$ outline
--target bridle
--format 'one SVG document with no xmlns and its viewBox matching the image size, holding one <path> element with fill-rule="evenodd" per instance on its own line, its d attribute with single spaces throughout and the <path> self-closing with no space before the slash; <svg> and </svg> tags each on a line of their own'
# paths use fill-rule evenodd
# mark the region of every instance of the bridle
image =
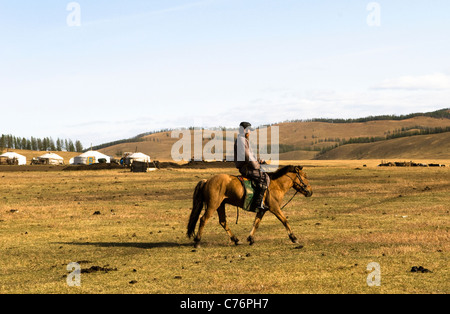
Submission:
<svg viewBox="0 0 450 314">
<path fill-rule="evenodd" d="M 295 181 L 295 177 L 293 180 L 289 175 L 288 177 L 292 179 L 293 183 L 293 185 L 294 189 L 298 192 L 307 192 L 306 187 L 308 186 L 304 182 L 297 169 L 296 174 L 296 176 L 299 180 L 300 184 Z"/>
<path fill-rule="evenodd" d="M 295 177 L 293 180 L 289 175 L 285 174 L 293 181 L 293 186 L 296 191 L 295 193 L 288 202 L 281 207 L 281 210 L 283 210 L 294 198 L 299 192 L 304 193 L 302 192 L 306 192 L 306 186 L 307 186 L 302 179 L 299 173 L 298 168 L 296 171 L 296 176 L 301 184 L 299 184 L 295 181 Z"/>
</svg>

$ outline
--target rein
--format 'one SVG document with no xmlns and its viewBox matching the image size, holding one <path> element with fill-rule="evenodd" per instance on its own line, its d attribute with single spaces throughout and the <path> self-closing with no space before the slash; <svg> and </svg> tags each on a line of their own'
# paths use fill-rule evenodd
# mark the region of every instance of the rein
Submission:
<svg viewBox="0 0 450 314">
<path fill-rule="evenodd" d="M 282 210 L 295 198 L 295 197 L 300 191 L 296 189 L 295 189 L 296 191 L 294 195 L 279 209 Z M 239 214 L 239 207 L 236 207 L 237 211 L 236 224 L 238 224 Z M 297 171 L 296 175 L 299 180 L 302 184 L 304 184 L 303 180 L 300 177 L 299 173 Z M 294 182 L 294 186 L 300 184 L 296 184 L 295 179 L 292 179 L 289 175 L 288 177 Z M 240 180 L 241 180 L 239 177 L 237 178 Z M 269 191 L 269 188 L 266 190 Z"/>
<path fill-rule="evenodd" d="M 295 193 L 287 203 L 281 207 L 281 211 L 282 210 L 293 200 L 293 198 L 300 192 L 296 190 L 296 191 Z"/>
</svg>

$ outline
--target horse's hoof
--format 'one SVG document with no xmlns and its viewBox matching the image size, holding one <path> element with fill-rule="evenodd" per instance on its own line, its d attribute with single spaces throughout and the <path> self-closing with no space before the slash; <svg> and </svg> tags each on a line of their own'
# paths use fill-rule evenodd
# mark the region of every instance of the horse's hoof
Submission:
<svg viewBox="0 0 450 314">
<path fill-rule="evenodd" d="M 236 246 L 239 244 L 239 239 L 233 236 L 232 238 L 231 236 L 231 241 L 233 241 Z"/>
<path fill-rule="evenodd" d="M 289 236 L 290 240 L 295 244 L 299 243 L 298 242 L 298 240 L 296 236 L 292 234 L 290 235 Z"/>
<path fill-rule="evenodd" d="M 254 237 L 250 236 L 247 238 L 247 240 L 249 243 L 249 245 L 253 245 L 255 242 Z"/>
<path fill-rule="evenodd" d="M 200 241 L 198 240 L 199 241 L 195 240 L 193 241 L 195 241 L 194 244 L 194 248 L 199 248 L 200 246 Z"/>
</svg>

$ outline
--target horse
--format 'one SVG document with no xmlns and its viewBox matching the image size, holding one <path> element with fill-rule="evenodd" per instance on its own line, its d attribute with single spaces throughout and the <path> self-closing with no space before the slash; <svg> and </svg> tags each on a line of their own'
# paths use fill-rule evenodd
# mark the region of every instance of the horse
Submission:
<svg viewBox="0 0 450 314">
<path fill-rule="evenodd" d="M 187 228 L 187 234 L 188 238 L 194 237 L 194 247 L 198 247 L 201 240 L 203 231 L 206 223 L 216 210 L 219 217 L 219 222 L 229 236 L 232 242 L 238 245 L 239 241 L 237 237 L 231 232 L 226 220 L 225 205 L 227 204 L 243 208 L 245 191 L 240 181 L 237 176 L 225 174 L 219 174 L 212 177 L 208 180 L 204 179 L 198 182 L 194 190 L 193 197 L 193 206 L 191 211 Z M 270 178 L 270 184 L 265 196 L 264 202 L 269 211 L 279 219 L 287 231 L 290 239 L 294 243 L 298 243 L 298 239 L 294 234 L 285 216 L 282 211 L 281 204 L 286 193 L 292 188 L 306 197 L 311 197 L 313 192 L 302 166 L 294 166 L 290 165 L 279 169 L 272 173 L 268 173 Z M 254 235 L 266 211 L 261 211 L 256 214 L 252 229 L 247 239 L 250 245 L 253 245 L 255 241 Z M 195 236 L 195 228 L 205 204 L 206 206 L 205 212 L 201 218 L 197 234 Z"/>
</svg>

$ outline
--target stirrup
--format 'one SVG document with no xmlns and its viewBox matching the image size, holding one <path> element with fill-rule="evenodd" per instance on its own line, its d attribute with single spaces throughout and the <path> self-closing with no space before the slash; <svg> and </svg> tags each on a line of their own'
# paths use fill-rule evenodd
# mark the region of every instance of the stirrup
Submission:
<svg viewBox="0 0 450 314">
<path fill-rule="evenodd" d="M 257 213 L 260 212 L 267 212 L 265 211 L 269 210 L 269 207 L 264 204 L 264 202 L 263 202 L 258 206 L 256 206 L 255 210 Z"/>
</svg>

